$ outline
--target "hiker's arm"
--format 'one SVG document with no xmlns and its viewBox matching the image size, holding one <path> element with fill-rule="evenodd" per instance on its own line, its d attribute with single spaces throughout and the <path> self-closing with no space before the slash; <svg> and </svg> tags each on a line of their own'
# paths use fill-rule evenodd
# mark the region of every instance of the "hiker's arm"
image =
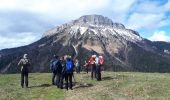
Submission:
<svg viewBox="0 0 170 100">
<path fill-rule="evenodd" d="M 18 66 L 21 66 L 22 64 L 22 60 L 20 60 L 18 64 Z"/>
</svg>

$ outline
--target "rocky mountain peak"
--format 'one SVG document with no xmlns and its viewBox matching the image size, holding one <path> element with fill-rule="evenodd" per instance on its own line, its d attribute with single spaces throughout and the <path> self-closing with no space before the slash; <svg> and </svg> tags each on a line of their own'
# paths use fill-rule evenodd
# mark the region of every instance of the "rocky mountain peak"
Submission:
<svg viewBox="0 0 170 100">
<path fill-rule="evenodd" d="M 113 21 L 107 17 L 105 17 L 101 15 L 86 15 L 82 16 L 76 20 L 73 21 L 73 24 L 76 25 L 88 25 L 103 26 L 115 27 L 120 28 L 125 28 L 123 24 L 117 23 L 113 23 Z"/>
<path fill-rule="evenodd" d="M 50 36 L 54 34 L 59 33 L 64 30 L 68 28 L 72 27 L 74 31 L 78 29 L 82 30 L 84 32 L 80 34 L 83 34 L 86 30 L 86 28 L 91 28 L 104 29 L 105 31 L 105 27 L 107 29 L 115 29 L 126 30 L 125 26 L 123 24 L 119 23 L 113 23 L 113 21 L 107 17 L 105 17 L 101 15 L 85 15 L 83 16 L 82 16 L 79 18 L 68 23 L 63 24 L 48 31 L 43 34 L 44 38 L 46 36 Z M 83 29 L 80 29 L 81 28 Z"/>
</svg>

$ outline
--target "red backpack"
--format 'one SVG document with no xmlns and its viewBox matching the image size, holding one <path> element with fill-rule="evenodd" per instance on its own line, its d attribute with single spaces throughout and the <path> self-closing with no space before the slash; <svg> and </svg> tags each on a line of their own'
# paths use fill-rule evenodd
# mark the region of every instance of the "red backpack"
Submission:
<svg viewBox="0 0 170 100">
<path fill-rule="evenodd" d="M 99 64 L 102 65 L 104 64 L 104 60 L 103 56 L 99 56 Z"/>
</svg>

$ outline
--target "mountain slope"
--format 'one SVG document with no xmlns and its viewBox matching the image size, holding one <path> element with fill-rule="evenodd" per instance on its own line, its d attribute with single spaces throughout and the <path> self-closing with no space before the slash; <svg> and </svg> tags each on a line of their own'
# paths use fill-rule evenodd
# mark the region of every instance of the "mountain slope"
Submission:
<svg viewBox="0 0 170 100">
<path fill-rule="evenodd" d="M 32 67 L 30 68 L 32 72 L 45 72 L 49 71 L 49 62 L 53 54 L 58 54 L 56 55 L 62 56 L 68 54 L 75 58 L 76 56 L 80 61 L 82 66 L 84 62 L 91 54 L 103 55 L 106 61 L 105 65 L 105 69 L 109 70 L 122 71 L 136 71 L 159 72 L 170 72 L 170 56 L 168 53 L 169 50 L 170 52 L 169 43 L 157 43 L 144 39 L 136 32 L 132 30 L 124 28 L 126 27 L 119 23 L 113 23 L 111 19 L 104 17 L 100 15 L 86 15 L 77 19 L 65 24 L 59 26 L 48 31 L 44 33 L 43 38 L 36 42 L 27 46 L 12 49 L 8 49 L 0 51 L 0 70 L 3 74 L 3 72 L 18 72 L 19 68 L 17 67 L 17 63 L 24 53 L 28 53 L 31 59 L 32 63 Z"/>
</svg>

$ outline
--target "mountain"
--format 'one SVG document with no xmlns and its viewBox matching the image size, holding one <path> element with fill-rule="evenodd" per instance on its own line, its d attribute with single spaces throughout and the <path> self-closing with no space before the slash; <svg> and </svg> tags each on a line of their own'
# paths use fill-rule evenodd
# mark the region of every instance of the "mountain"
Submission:
<svg viewBox="0 0 170 100">
<path fill-rule="evenodd" d="M 50 60 L 54 54 L 61 56 L 68 54 L 75 58 L 79 58 L 81 65 L 83 65 L 85 60 L 92 54 L 103 55 L 105 59 L 105 70 L 122 71 L 132 71 L 155 72 L 170 72 L 170 43 L 162 42 L 153 42 L 148 40 L 141 37 L 138 32 L 126 28 L 123 24 L 115 23 L 110 19 L 101 15 L 86 15 L 79 18 L 68 23 L 63 24 L 52 29 L 44 33 L 42 38 L 36 42 L 26 46 L 15 48 L 9 49 L 5 49 L 0 51 L 0 69 L 1 73 L 14 73 L 19 72 L 19 68 L 17 65 L 17 63 L 24 53 L 28 53 L 32 63 L 31 70 L 33 72 L 49 72 L 49 64 Z"/>
</svg>

